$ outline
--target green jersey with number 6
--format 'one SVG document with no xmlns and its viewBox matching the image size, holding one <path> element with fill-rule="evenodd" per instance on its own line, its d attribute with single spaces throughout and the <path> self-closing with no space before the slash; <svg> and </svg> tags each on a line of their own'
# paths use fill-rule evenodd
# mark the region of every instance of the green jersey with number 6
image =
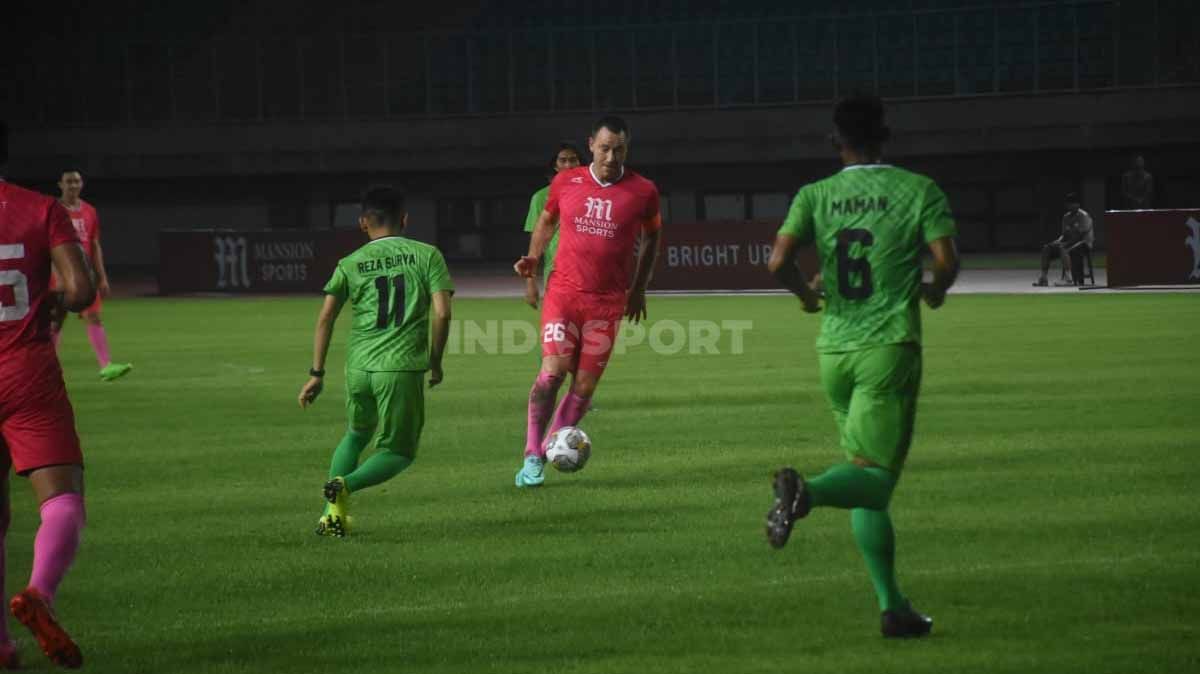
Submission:
<svg viewBox="0 0 1200 674">
<path fill-rule="evenodd" d="M 779 233 L 796 237 L 801 244 L 815 244 L 821 261 L 821 272 L 826 294 L 824 317 L 816 349 L 822 353 L 850 352 L 882 345 L 921 341 L 919 294 L 922 273 L 921 254 L 929 242 L 957 234 L 945 194 L 930 178 L 885 164 L 851 165 L 833 176 L 804 186 L 797 193 Z"/>
<path fill-rule="evenodd" d="M 347 350 L 347 368 L 371 372 L 396 371 L 424 371 L 429 369 L 429 317 L 432 295 L 437 292 L 455 290 L 445 261 L 438 248 L 400 236 L 389 236 L 372 240 L 339 262 L 323 292 L 350 303 L 353 315 L 351 333 Z"/>
</svg>

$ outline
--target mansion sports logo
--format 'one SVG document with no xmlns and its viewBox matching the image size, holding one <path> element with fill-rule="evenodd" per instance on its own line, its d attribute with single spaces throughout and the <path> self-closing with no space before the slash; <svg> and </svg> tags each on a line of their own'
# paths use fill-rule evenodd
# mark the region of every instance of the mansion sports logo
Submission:
<svg viewBox="0 0 1200 674">
<path fill-rule="evenodd" d="M 1200 222 L 1193 218 L 1189 217 L 1186 224 L 1191 230 L 1191 235 L 1185 239 L 1185 244 L 1191 248 L 1193 256 L 1193 268 L 1189 276 L 1189 280 L 1200 279 Z"/>
<path fill-rule="evenodd" d="M 247 241 L 245 237 L 236 237 L 216 236 L 214 240 L 215 251 L 214 256 L 217 267 L 217 289 L 236 288 L 250 288 L 250 280 L 247 267 Z"/>
<path fill-rule="evenodd" d="M 612 200 L 589 197 L 585 201 L 586 215 L 582 217 L 576 216 L 574 220 L 578 232 L 606 238 L 614 238 L 617 225 L 611 221 L 613 205 Z"/>
<path fill-rule="evenodd" d="M 586 218 L 602 218 L 605 220 L 611 220 L 613 202 L 610 200 L 588 197 L 586 201 Z"/>
<path fill-rule="evenodd" d="M 311 267 L 317 256 L 317 243 L 312 240 L 278 241 L 253 240 L 252 244 L 245 236 L 216 236 L 214 240 L 214 257 L 217 267 L 217 277 L 216 288 L 221 289 L 250 289 L 253 283 L 260 289 L 267 287 L 307 282 Z"/>
</svg>

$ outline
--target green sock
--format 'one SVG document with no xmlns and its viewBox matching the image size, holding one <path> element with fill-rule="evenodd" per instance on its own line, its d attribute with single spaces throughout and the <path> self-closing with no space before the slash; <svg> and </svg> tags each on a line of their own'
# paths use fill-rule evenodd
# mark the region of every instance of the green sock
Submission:
<svg viewBox="0 0 1200 674">
<path fill-rule="evenodd" d="M 360 466 L 348 475 L 344 475 L 345 484 L 352 495 L 361 489 L 377 485 L 390 479 L 404 470 L 413 462 L 412 458 L 395 452 L 384 450 L 376 453 L 369 458 Z"/>
<path fill-rule="evenodd" d="M 893 528 L 889 513 L 885 510 L 874 510 L 862 508 L 854 508 L 851 513 L 852 527 L 855 539 L 866 562 L 869 573 L 876 592 L 881 612 L 902 608 L 907 605 L 907 601 L 900 592 L 895 578 L 894 563 L 895 548 Z"/>
<path fill-rule="evenodd" d="M 834 507 L 846 509 L 865 508 L 876 510 L 886 509 L 896 482 L 896 475 L 884 469 L 873 467 L 864 467 L 851 463 L 834 465 L 824 473 L 808 480 L 807 485 L 813 507 Z"/>
<path fill-rule="evenodd" d="M 354 471 L 358 464 L 359 457 L 370 441 L 372 433 L 364 433 L 348 430 L 335 450 L 331 462 L 329 474 L 329 479 L 346 475 Z"/>
</svg>

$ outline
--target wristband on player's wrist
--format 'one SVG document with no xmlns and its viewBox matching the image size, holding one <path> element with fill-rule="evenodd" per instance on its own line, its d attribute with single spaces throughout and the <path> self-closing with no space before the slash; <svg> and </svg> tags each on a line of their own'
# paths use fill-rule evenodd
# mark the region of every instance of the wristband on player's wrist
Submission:
<svg viewBox="0 0 1200 674">
<path fill-rule="evenodd" d="M 323 378 L 325 375 L 325 369 L 310 369 L 308 374 L 312 377 Z"/>
</svg>

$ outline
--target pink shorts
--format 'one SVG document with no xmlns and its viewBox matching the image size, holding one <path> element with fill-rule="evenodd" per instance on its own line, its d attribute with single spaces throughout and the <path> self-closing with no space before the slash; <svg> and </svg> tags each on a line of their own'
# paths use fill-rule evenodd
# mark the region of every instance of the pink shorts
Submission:
<svg viewBox="0 0 1200 674">
<path fill-rule="evenodd" d="M 99 292 L 97 290 L 93 303 L 79 312 L 78 311 L 80 317 L 91 314 L 99 314 L 102 307 L 102 300 Z"/>
<path fill-rule="evenodd" d="M 59 363 L 52 347 L 46 348 L 32 348 L 7 358 L 0 366 L 0 463 L 5 471 L 9 463 L 19 475 L 50 465 L 83 464 L 83 459 L 72 407 L 68 398 Z"/>
<path fill-rule="evenodd" d="M 102 300 L 98 289 L 97 289 L 93 303 L 76 313 L 82 318 L 84 315 L 93 314 L 99 314 L 102 307 Z M 52 275 L 49 286 L 50 290 L 57 290 L 57 285 L 56 278 Z M 89 263 L 91 262 L 89 258 Z"/>
<path fill-rule="evenodd" d="M 544 298 L 542 313 L 542 356 L 571 356 L 576 369 L 592 373 L 599 377 L 606 367 L 613 349 L 625 308 L 625 299 L 567 291 L 559 292 L 552 288 Z"/>
</svg>

